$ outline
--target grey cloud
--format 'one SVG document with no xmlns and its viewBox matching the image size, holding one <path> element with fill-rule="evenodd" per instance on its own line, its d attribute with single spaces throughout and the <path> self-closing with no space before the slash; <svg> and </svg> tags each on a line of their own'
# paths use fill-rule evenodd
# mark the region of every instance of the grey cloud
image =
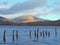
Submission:
<svg viewBox="0 0 60 45">
<path fill-rule="evenodd" d="M 33 8 L 45 6 L 47 2 L 47 0 L 30 0 L 30 1 L 22 3 L 23 4 L 19 3 L 18 3 L 14 5 L 9 9 L 0 9 L 0 14 L 7 15 L 8 14 L 12 14 L 26 10 L 33 9 Z"/>
<path fill-rule="evenodd" d="M 43 6 L 45 5 L 47 1 L 45 0 L 31 0 L 28 2 L 26 2 L 22 4 L 19 3 L 15 5 L 10 9 L 16 11 L 21 11 L 30 9 Z"/>
<path fill-rule="evenodd" d="M 60 7 L 57 7 L 55 8 L 50 12 L 56 14 L 60 13 Z"/>
</svg>

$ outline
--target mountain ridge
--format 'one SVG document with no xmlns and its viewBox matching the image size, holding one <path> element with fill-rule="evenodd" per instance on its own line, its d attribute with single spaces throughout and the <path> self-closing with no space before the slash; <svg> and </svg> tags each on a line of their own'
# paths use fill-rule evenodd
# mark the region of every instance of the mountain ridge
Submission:
<svg viewBox="0 0 60 45">
<path fill-rule="evenodd" d="M 21 16 L 14 19 L 12 20 L 18 21 L 16 22 L 23 23 L 32 22 L 43 21 L 44 21 L 44 19 L 40 19 L 34 16 L 29 16 L 31 15 L 27 16 L 28 15 L 24 16 Z"/>
<path fill-rule="evenodd" d="M 0 16 L 0 25 L 14 25 L 18 23 L 15 23 L 15 22 L 8 19 Z"/>
<path fill-rule="evenodd" d="M 7 26 L 60 26 L 60 20 L 57 20 L 57 21 L 49 21 L 49 20 L 44 20 L 43 18 L 42 21 L 39 18 L 33 17 L 33 18 L 31 17 L 29 18 L 29 16 L 23 18 L 23 21 L 26 21 L 28 19 L 28 20 L 31 20 L 30 22 L 29 21 L 24 23 L 19 23 L 13 20 L 9 20 L 9 19 L 0 16 L 0 25 L 3 25 L 4 26 L 4 25 L 7 25 Z M 38 21 L 33 21 L 33 20 L 38 20 Z M 20 19 L 18 18 L 20 20 L 22 17 Z M 32 18 L 32 20 L 30 18 Z M 28 17 L 28 18 L 27 17 Z M 26 18 L 26 19 L 25 19 Z M 25 20 L 24 19 L 25 19 Z M 31 22 L 32 21 L 32 22 Z"/>
</svg>

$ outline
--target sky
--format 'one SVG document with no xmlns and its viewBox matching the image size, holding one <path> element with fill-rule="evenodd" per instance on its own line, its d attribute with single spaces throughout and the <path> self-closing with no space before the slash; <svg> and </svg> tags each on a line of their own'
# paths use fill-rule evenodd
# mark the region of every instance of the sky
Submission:
<svg viewBox="0 0 60 45">
<path fill-rule="evenodd" d="M 59 20 L 60 18 L 60 0 L 0 0 L 0 16 L 10 19 L 11 19 L 21 16 L 29 15 L 36 16 L 36 17 L 48 20 Z"/>
</svg>

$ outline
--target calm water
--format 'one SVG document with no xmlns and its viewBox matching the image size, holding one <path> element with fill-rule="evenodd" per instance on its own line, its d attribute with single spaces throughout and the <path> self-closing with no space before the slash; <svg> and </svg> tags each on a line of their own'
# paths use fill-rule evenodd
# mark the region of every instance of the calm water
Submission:
<svg viewBox="0 0 60 45">
<path fill-rule="evenodd" d="M 56 26 L 57 29 L 56 30 L 57 30 L 57 36 L 55 37 L 55 26 L 0 26 L 0 45 L 60 45 L 60 26 Z M 16 37 L 15 38 L 14 42 L 12 41 L 12 32 L 13 32 L 13 30 L 15 31 L 14 34 L 16 34 L 16 30 L 18 30 L 18 40 L 16 40 Z M 38 39 L 34 37 L 34 30 L 36 30 L 39 29 L 39 31 L 38 31 Z M 4 32 L 4 30 L 6 30 L 6 42 L 3 41 L 3 32 Z M 46 36 L 45 34 L 47 34 L 45 33 L 47 31 L 50 32 L 50 37 Z M 44 31 L 44 37 L 43 36 L 40 36 L 40 32 L 43 32 Z M 29 37 L 29 32 L 31 30 L 32 32 L 31 32 L 32 35 L 31 35 L 31 38 Z M 15 36 L 16 36 L 16 35 Z"/>
</svg>

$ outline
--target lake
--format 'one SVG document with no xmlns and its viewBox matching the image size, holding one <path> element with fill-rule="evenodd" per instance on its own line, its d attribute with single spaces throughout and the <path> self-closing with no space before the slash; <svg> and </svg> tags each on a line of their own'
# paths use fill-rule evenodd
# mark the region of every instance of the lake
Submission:
<svg viewBox="0 0 60 45">
<path fill-rule="evenodd" d="M 0 45 L 60 45 L 60 26 L 0 26 Z M 4 32 L 6 29 L 6 37 L 5 38 L 6 42 L 3 41 L 4 39 L 3 40 L 4 36 L 3 38 Z M 17 29 L 18 31 L 17 35 L 18 34 L 17 38 L 19 39 L 16 39 L 16 33 Z M 12 35 L 13 33 L 13 29 L 14 31 L 14 40 Z"/>
</svg>

